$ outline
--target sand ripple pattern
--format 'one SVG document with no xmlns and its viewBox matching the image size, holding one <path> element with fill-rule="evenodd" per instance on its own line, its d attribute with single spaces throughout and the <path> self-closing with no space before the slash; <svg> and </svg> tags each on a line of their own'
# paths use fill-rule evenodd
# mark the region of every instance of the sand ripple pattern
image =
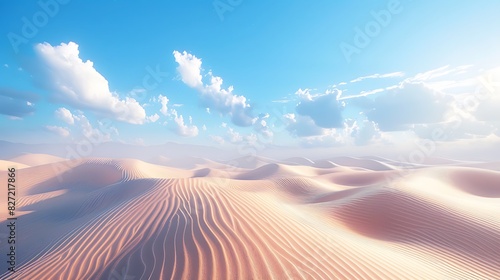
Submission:
<svg viewBox="0 0 500 280">
<path fill-rule="evenodd" d="M 0 275 L 1 279 L 293 279 L 500 279 L 500 172 L 454 167 L 443 169 L 432 167 L 415 170 L 398 179 L 384 180 L 393 169 L 375 170 L 309 166 L 274 164 L 219 177 L 224 171 L 221 166 L 208 166 L 204 169 L 180 170 L 134 160 L 84 159 L 60 169 L 60 162 L 19 169 L 19 177 L 24 177 L 19 194 L 19 229 L 18 270 L 13 276 L 6 273 Z M 0 250 L 5 253 L 7 244 L 0 243 Z M 2 219 L 2 229 L 8 223 Z M 2 265 L 7 260 L 2 256 Z"/>
</svg>

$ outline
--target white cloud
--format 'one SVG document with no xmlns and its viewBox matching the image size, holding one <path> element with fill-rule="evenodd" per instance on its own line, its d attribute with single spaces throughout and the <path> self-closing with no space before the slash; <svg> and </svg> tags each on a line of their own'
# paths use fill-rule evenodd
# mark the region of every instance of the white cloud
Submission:
<svg viewBox="0 0 500 280">
<path fill-rule="evenodd" d="M 341 96 L 340 95 L 339 100 L 345 100 L 355 98 L 363 97 L 383 92 L 384 90 L 388 90 L 396 88 L 398 86 L 393 86 L 385 88 L 381 88 L 365 91 L 361 91 L 359 94 L 355 95 Z"/>
<path fill-rule="evenodd" d="M 267 121 L 270 116 L 269 114 L 260 114 L 254 124 L 254 130 L 261 135 L 267 138 L 272 138 L 274 134 L 272 130 L 270 128 L 267 122 Z"/>
<path fill-rule="evenodd" d="M 468 65 L 453 68 L 446 66 L 418 74 L 401 82 L 399 85 L 385 88 L 383 93 L 378 93 L 369 98 L 358 96 L 349 97 L 349 103 L 365 108 L 364 114 L 376 125 L 384 131 L 410 131 L 421 138 L 432 139 L 438 137 L 440 141 L 453 141 L 467 139 L 483 138 L 500 131 L 500 82 L 500 68 L 484 71 L 481 77 L 484 82 L 478 83 L 477 73 Z M 495 84 L 496 80 L 496 88 L 491 86 Z M 367 128 L 374 130 L 373 126 Z"/>
<path fill-rule="evenodd" d="M 145 110 L 141 106 L 135 99 L 127 97 L 124 99 L 120 99 L 117 94 L 109 90 L 108 82 L 93 66 L 93 62 L 89 60 L 84 62 L 79 56 L 78 44 L 71 42 L 67 44 L 63 43 L 54 47 L 47 43 L 39 44 L 35 45 L 35 50 L 40 59 L 41 68 L 35 74 L 41 86 L 52 93 L 55 100 L 68 104 L 76 108 L 90 110 L 100 115 L 122 121 L 135 124 L 140 124 L 144 123 L 146 116 Z"/>
<path fill-rule="evenodd" d="M 159 115 L 155 113 L 156 114 L 147 117 L 148 121 L 154 123 L 161 117 Z"/>
<path fill-rule="evenodd" d="M 177 51 L 173 51 L 174 57 L 178 65 L 177 70 L 181 76 L 182 81 L 187 85 L 200 91 L 200 100 L 203 106 L 219 112 L 224 115 L 230 115 L 233 123 L 239 126 L 251 126 L 255 120 L 251 113 L 251 108 L 247 101 L 246 97 L 233 94 L 233 87 L 231 86 L 226 89 L 222 88 L 223 78 L 213 75 L 211 71 L 207 74 L 211 81 L 205 85 L 202 81 L 201 70 L 201 60 L 195 56 L 186 52 L 181 53 Z"/>
<path fill-rule="evenodd" d="M 300 101 L 295 108 L 297 113 L 302 116 L 309 116 L 314 122 L 318 126 L 322 128 L 335 128 L 342 127 L 343 123 L 343 118 L 341 113 L 345 105 L 339 99 L 342 92 L 337 89 L 330 90 L 323 94 L 312 94 L 308 88 L 304 90 L 300 89 L 295 93 L 300 99 Z"/>
<path fill-rule="evenodd" d="M 173 129 L 173 131 L 177 134 L 181 136 L 188 137 L 193 137 L 198 135 L 199 131 L 197 126 L 193 125 L 192 124 L 192 119 L 193 118 L 189 117 L 189 124 L 185 124 L 184 119 L 182 115 L 178 115 L 176 111 L 175 110 L 173 111 L 174 117 L 174 121 L 175 125 Z"/>
<path fill-rule="evenodd" d="M 300 101 L 295 112 L 283 115 L 287 129 L 291 135 L 296 137 L 300 144 L 307 146 L 358 146 L 401 141 L 400 137 L 416 136 L 439 141 L 465 141 L 469 139 L 481 139 L 500 134 L 500 68 L 488 70 L 479 70 L 467 65 L 452 68 L 448 66 L 420 73 L 413 77 L 405 78 L 396 85 L 383 87 L 349 96 L 341 96 L 341 91 L 335 88 L 323 94 L 315 94 L 309 89 L 299 89 L 295 94 Z M 365 76 L 352 81 L 356 82 L 366 79 L 404 76 L 401 72 Z M 259 126 L 261 118 L 253 126 Z M 345 119 L 343 115 L 355 119 Z M 348 109 L 343 112 L 346 105 Z M 477 77 L 480 72 L 482 77 Z"/>
<path fill-rule="evenodd" d="M 161 112 L 164 116 L 168 115 L 168 109 L 167 107 L 169 100 L 166 96 L 160 95 L 158 97 L 158 101 L 161 105 L 160 113 Z"/>
<path fill-rule="evenodd" d="M 354 144 L 359 145 L 365 145 L 373 143 L 381 138 L 382 134 L 376 123 L 372 121 L 366 120 L 362 120 L 359 125 L 356 121 L 349 129 L 351 137 L 353 138 Z"/>
<path fill-rule="evenodd" d="M 480 120 L 494 122 L 500 122 L 500 67 L 485 72 L 479 79 L 479 83 L 476 84 L 476 90 L 468 96 L 466 98 L 463 102 L 463 107 L 467 108 L 472 107 L 471 110 L 474 110 L 474 116 Z"/>
<path fill-rule="evenodd" d="M 184 51 L 181 53 L 175 50 L 173 53 L 175 60 L 178 64 L 177 70 L 181 76 L 182 81 L 187 85 L 193 88 L 199 88 L 199 89 L 203 88 L 201 69 L 202 61 L 195 56 Z"/>
<path fill-rule="evenodd" d="M 235 129 L 229 127 L 227 131 L 228 141 L 234 144 L 237 143 L 241 143 L 239 142 L 243 141 L 243 136 L 239 133 L 233 130 Z"/>
<path fill-rule="evenodd" d="M 55 111 L 55 113 L 56 117 L 65 122 L 68 124 L 73 125 L 74 123 L 74 118 L 71 112 L 67 109 L 63 107 L 59 108 Z"/>
<path fill-rule="evenodd" d="M 284 119 L 287 124 L 287 129 L 291 134 L 292 136 L 303 137 L 315 136 L 324 134 L 326 130 L 323 128 L 317 126 L 314 122 L 311 117 L 307 116 L 303 116 L 292 114 L 284 114 Z"/>
<path fill-rule="evenodd" d="M 111 121 L 105 119 L 97 122 L 97 127 L 94 127 L 86 116 L 81 111 L 77 110 L 74 114 L 66 108 L 60 108 L 56 111 L 56 115 L 62 120 L 69 124 L 74 125 L 73 133 L 71 133 L 75 140 L 80 140 L 85 138 L 94 143 L 111 141 L 113 136 L 117 136 L 119 134 L 117 129 L 111 125 Z M 70 132 L 68 128 L 53 126 L 45 126 L 44 128 L 49 131 L 65 137 L 69 136 Z"/>
<path fill-rule="evenodd" d="M 440 67 L 435 69 L 419 73 L 413 77 L 409 79 L 412 82 L 423 82 L 433 80 L 437 78 L 441 78 L 447 76 L 465 73 L 466 70 L 472 67 L 471 65 L 464 65 L 456 67 L 451 68 L 448 64 L 447 66 Z"/>
<path fill-rule="evenodd" d="M 70 134 L 69 130 L 67 128 L 56 126 L 45 126 L 45 129 L 50 132 L 58 135 L 62 137 L 68 137 Z"/>
<path fill-rule="evenodd" d="M 403 77 L 405 74 L 402 72 L 391 72 L 393 73 L 379 74 L 374 74 L 366 76 L 359 77 L 350 81 L 352 83 L 354 83 L 362 81 L 366 79 L 377 79 L 386 78 Z"/>
<path fill-rule="evenodd" d="M 434 123 L 443 121 L 446 114 L 450 109 L 450 105 L 453 100 L 451 96 L 436 91 L 428 87 L 422 83 L 412 83 L 404 82 L 397 88 L 386 91 L 376 96 L 374 100 L 365 100 L 369 109 L 365 111 L 365 115 L 371 120 L 377 123 L 382 131 L 386 131 L 405 130 L 414 124 Z"/>
<path fill-rule="evenodd" d="M 117 129 L 113 126 L 109 126 L 109 127 L 102 122 L 98 120 L 97 128 L 93 126 L 85 115 L 81 112 L 77 112 L 77 114 L 73 114 L 76 126 L 79 127 L 81 136 L 82 136 L 90 140 L 91 142 L 96 143 L 108 142 L 111 141 L 113 136 L 119 134 Z"/>
<path fill-rule="evenodd" d="M 202 128 L 203 131 L 207 131 L 207 129 L 206 125 L 203 125 Z"/>
<path fill-rule="evenodd" d="M 371 121 L 363 120 L 359 122 L 349 119 L 344 122 L 341 128 L 333 128 L 327 129 L 316 126 L 310 117 L 296 116 L 293 114 L 285 114 L 284 117 L 287 123 L 287 129 L 292 135 L 298 138 L 299 142 L 302 146 L 313 147 L 335 147 L 344 145 L 345 146 L 359 146 L 372 144 L 382 140 L 382 133 L 378 128 L 377 124 Z"/>
<path fill-rule="evenodd" d="M 416 75 L 405 80 L 407 83 L 416 83 L 421 82 L 425 83 L 428 87 L 438 91 L 445 91 L 450 93 L 454 90 L 461 94 L 465 91 L 472 91 L 477 84 L 477 77 L 478 73 L 473 69 L 472 65 L 463 65 L 455 67 L 446 66 L 420 73 L 416 74 Z"/>
</svg>

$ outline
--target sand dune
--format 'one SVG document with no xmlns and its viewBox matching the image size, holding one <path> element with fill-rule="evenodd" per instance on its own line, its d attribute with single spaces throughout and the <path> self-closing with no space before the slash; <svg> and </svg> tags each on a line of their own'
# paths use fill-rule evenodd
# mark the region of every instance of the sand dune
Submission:
<svg viewBox="0 0 500 280">
<path fill-rule="evenodd" d="M 296 177 L 308 177 L 318 175 L 316 169 L 305 166 L 299 166 L 301 167 L 294 166 L 290 166 L 282 164 L 270 163 L 249 171 L 245 171 L 235 177 L 236 179 L 249 180 L 254 180 L 275 178 Z"/>
<path fill-rule="evenodd" d="M 92 158 L 43 164 L 18 170 L 18 225 L 17 273 L 0 273 L 0 279 L 500 279 L 500 215 L 500 172 L 476 168 L 451 166 L 423 168 L 402 172 L 392 165 L 376 159 L 343 158 L 339 160 L 307 161 L 296 158 L 294 164 L 265 162 L 261 158 L 254 161 L 258 166 L 252 169 L 242 169 L 200 160 L 190 168 L 178 169 L 130 159 Z M 8 245 L 2 237 L 0 250 L 5 253 Z M 6 255 L 2 253 L 1 264 L 6 264 Z M 1 171 L 1 180 L 5 180 L 6 172 Z M 3 218 L 1 227 L 8 222 Z M 4 200 L 0 207 L 6 208 Z"/>
<path fill-rule="evenodd" d="M 276 163 L 277 161 L 275 160 L 259 156 L 251 155 L 247 155 L 249 156 L 245 156 L 237 158 L 228 161 L 220 162 L 227 165 L 232 166 L 239 167 L 237 168 L 252 169 L 256 168 L 272 163 Z"/>
<path fill-rule="evenodd" d="M 291 165 L 296 165 L 309 166 L 313 166 L 315 162 L 307 158 L 301 157 L 293 157 L 281 161 L 281 163 Z"/>
<path fill-rule="evenodd" d="M 213 167 L 222 168 L 223 164 L 217 163 L 213 161 L 206 159 L 195 157 L 170 158 L 162 156 L 158 156 L 150 160 L 151 163 L 171 167 L 185 169 L 192 169 L 205 166 L 209 166 Z"/>
<path fill-rule="evenodd" d="M 0 169 L 2 170 L 6 170 L 13 167 L 19 169 L 29 167 L 29 166 L 24 164 L 12 161 L 2 160 L 0 160 Z"/>
<path fill-rule="evenodd" d="M 24 164 L 28 166 L 34 166 L 46 164 L 59 162 L 61 161 L 65 161 L 66 159 L 51 155 L 45 154 L 23 154 L 25 155 L 18 156 L 10 159 L 10 161 L 11 161 Z"/>
<path fill-rule="evenodd" d="M 365 158 L 343 157 L 337 157 L 335 158 L 329 159 L 332 163 L 343 166 L 356 167 L 364 169 L 376 171 L 391 170 L 395 169 L 395 167 L 387 163 L 378 160 Z"/>
</svg>

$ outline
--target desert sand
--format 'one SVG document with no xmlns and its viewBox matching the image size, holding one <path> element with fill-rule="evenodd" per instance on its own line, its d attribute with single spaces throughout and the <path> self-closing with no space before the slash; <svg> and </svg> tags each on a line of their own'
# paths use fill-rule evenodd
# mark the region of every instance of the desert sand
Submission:
<svg viewBox="0 0 500 280">
<path fill-rule="evenodd" d="M 391 161 L 377 158 L 336 158 L 313 161 L 302 157 L 278 161 L 240 158 L 235 161 L 237 166 L 195 158 L 181 162 L 182 168 L 173 167 L 171 158 L 155 158 L 154 164 L 132 159 L 89 158 L 70 161 L 46 155 L 32 154 L 0 162 L 2 167 L 17 166 L 17 272 L 10 274 L 5 267 L 7 246 L 4 233 L 1 237 L 1 279 L 314 279 L 500 279 L 500 174 L 497 163 L 466 163 L 446 161 L 404 168 Z M 2 233 L 7 223 L 6 200 L 2 199 L 0 206 Z M 6 182 L 6 171 L 1 171 L 1 181 Z"/>
</svg>

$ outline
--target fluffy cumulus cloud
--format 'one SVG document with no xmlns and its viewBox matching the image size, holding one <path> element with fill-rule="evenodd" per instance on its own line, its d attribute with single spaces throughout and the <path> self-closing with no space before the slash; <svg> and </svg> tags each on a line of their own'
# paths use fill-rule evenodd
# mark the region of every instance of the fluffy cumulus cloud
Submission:
<svg viewBox="0 0 500 280">
<path fill-rule="evenodd" d="M 299 102 L 295 108 L 295 113 L 287 113 L 282 116 L 287 129 L 290 134 L 298 139 L 298 142 L 303 146 L 319 146 L 323 147 L 347 145 L 369 145 L 381 140 L 382 134 L 378 126 L 374 121 L 368 120 L 363 115 L 359 120 L 347 119 L 342 116 L 342 112 L 346 104 L 339 99 L 342 92 L 336 89 L 330 90 L 323 94 L 312 94 L 309 89 L 300 89 L 294 94 L 299 98 Z"/>
<path fill-rule="evenodd" d="M 330 90 L 323 94 L 311 94 L 309 89 L 304 89 L 306 90 L 299 89 L 296 93 L 300 100 L 295 109 L 298 115 L 310 117 L 316 125 L 322 128 L 338 128 L 343 126 L 342 110 L 344 109 L 344 104 L 339 99 L 341 91 L 336 89 Z"/>
<path fill-rule="evenodd" d="M 158 101 L 161 105 L 160 111 L 164 116 L 168 115 L 168 109 L 167 107 L 169 100 L 166 96 L 160 95 L 158 97 Z"/>
<path fill-rule="evenodd" d="M 58 119 L 70 125 L 71 129 L 66 127 L 50 125 L 43 127 L 48 131 L 63 137 L 71 136 L 76 140 L 87 139 L 94 143 L 112 141 L 114 136 L 118 136 L 119 134 L 117 129 L 111 125 L 112 123 L 110 119 L 105 119 L 98 121 L 92 125 L 91 121 L 86 117 L 82 111 L 76 110 L 74 113 L 65 108 L 58 108 L 54 113 Z"/>
<path fill-rule="evenodd" d="M 294 137 L 298 138 L 299 143 L 304 146 L 337 146 L 348 141 L 343 130 L 345 125 L 342 113 L 346 104 L 339 99 L 342 92 L 337 89 L 328 90 L 324 93 L 320 94 L 313 94 L 310 89 L 300 89 L 294 93 L 298 100 L 294 113 L 287 113 L 283 115 L 283 121 L 289 133 Z"/>
<path fill-rule="evenodd" d="M 222 88 L 223 79 L 208 72 L 209 79 L 209 83 L 203 83 L 201 72 L 202 60 L 191 54 L 185 51 L 181 53 L 175 50 L 173 53 L 175 60 L 178 64 L 177 70 L 181 76 L 181 80 L 187 85 L 197 90 L 200 94 L 200 99 L 202 106 L 212 111 L 216 111 L 224 115 L 230 115 L 232 121 L 235 125 L 242 126 L 250 126 L 256 121 L 252 114 L 250 104 L 247 103 L 246 97 L 233 94 L 233 87 Z"/>
<path fill-rule="evenodd" d="M 382 131 L 388 131 L 405 130 L 416 124 L 422 124 L 435 123 L 443 121 L 448 111 L 453 100 L 452 96 L 436 91 L 428 87 L 423 83 L 409 83 L 405 82 L 395 88 L 379 94 L 372 100 L 366 103 L 369 107 L 365 113 L 369 120 L 376 122 Z"/>
<path fill-rule="evenodd" d="M 12 89 L 0 88 L 0 114 L 16 117 L 20 118 L 33 113 L 35 110 L 34 102 L 38 100 L 38 95 L 28 92 L 20 91 Z"/>
<path fill-rule="evenodd" d="M 295 112 L 286 114 L 283 117 L 286 123 L 286 127 L 290 134 L 298 138 L 299 143 L 308 146 L 367 145 L 388 140 L 386 132 L 399 131 L 405 131 L 419 129 L 417 135 L 425 135 L 427 127 L 448 121 L 451 112 L 456 100 L 456 96 L 452 94 L 447 94 L 427 85 L 424 81 L 408 78 L 397 85 L 372 91 L 368 94 L 359 94 L 346 99 L 341 97 L 342 91 L 334 88 L 321 94 L 314 94 L 308 89 L 299 89 L 295 94 L 299 101 L 295 108 Z M 351 82 L 358 82 L 367 79 L 394 78 L 403 76 L 403 72 L 395 72 L 386 74 L 377 74 L 358 78 Z M 488 126 L 478 126 L 476 133 L 484 134 Z M 463 128 L 469 127 L 464 124 Z M 344 116 L 345 113 L 349 119 Z"/>
<path fill-rule="evenodd" d="M 254 130 L 261 135 L 268 139 L 272 138 L 274 134 L 270 127 L 268 123 L 270 115 L 266 113 L 267 114 L 260 114 L 254 124 Z"/>
<path fill-rule="evenodd" d="M 74 123 L 74 119 L 73 115 L 68 109 L 64 108 L 58 108 L 55 112 L 55 116 L 59 119 L 63 121 L 68 124 L 73 125 Z"/>
<path fill-rule="evenodd" d="M 487 71 L 479 78 L 479 82 L 474 93 L 471 94 L 462 102 L 464 107 L 474 111 L 474 116 L 479 120 L 491 122 L 498 124 L 500 121 L 500 67 Z"/>
<path fill-rule="evenodd" d="M 264 143 L 258 143 L 259 140 L 261 140 L 257 134 L 252 132 L 248 133 L 243 133 L 239 131 L 232 127 L 226 125 L 222 127 L 226 130 L 225 134 L 214 136 L 216 135 L 210 135 L 209 137 L 211 141 L 220 145 L 227 143 L 235 145 L 241 145 L 239 144 L 258 146 L 256 145 L 261 145 Z"/>
<path fill-rule="evenodd" d="M 57 46 L 53 46 L 47 43 L 39 44 L 35 46 L 36 53 L 40 59 L 40 68 L 34 72 L 39 84 L 45 89 L 53 93 L 52 98 L 59 102 L 67 104 L 79 109 L 84 109 L 92 111 L 102 116 L 112 118 L 121 121 L 136 124 L 144 123 L 146 119 L 146 114 L 144 109 L 135 99 L 127 97 L 122 99 L 115 93 L 110 91 L 107 80 L 94 68 L 93 63 L 91 60 L 83 61 L 79 56 L 79 46 L 75 43 L 71 42 L 67 44 L 63 43 Z"/>
<path fill-rule="evenodd" d="M 237 132 L 232 128 L 228 128 L 227 131 L 227 137 L 226 137 L 229 142 L 234 144 L 242 142 L 244 138 L 239 132 Z"/>
<path fill-rule="evenodd" d="M 312 120 L 304 119 L 300 121 L 296 119 L 289 128 L 294 127 L 298 128 L 294 131 L 291 131 L 293 135 L 297 136 L 300 144 L 307 147 L 313 147 L 317 146 L 322 147 L 353 146 L 359 146 L 368 145 L 380 142 L 383 139 L 382 134 L 376 123 L 365 119 L 363 120 L 357 121 L 350 119 L 345 120 L 342 128 L 334 128 L 326 129 L 313 126 Z M 292 121 L 295 117 L 291 114 L 285 117 Z"/>
<path fill-rule="evenodd" d="M 112 140 L 114 136 L 118 136 L 118 130 L 114 127 L 108 125 L 102 121 L 97 121 L 97 127 L 93 126 L 90 121 L 82 112 L 78 111 L 77 113 L 73 115 L 78 131 L 77 137 L 83 137 L 90 140 L 91 142 L 96 143 L 108 142 Z"/>
<path fill-rule="evenodd" d="M 381 139 L 382 134 L 376 123 L 368 120 L 364 120 L 360 122 L 355 121 L 349 128 L 351 137 L 355 145 L 365 145 L 373 143 Z"/>
<path fill-rule="evenodd" d="M 474 139 L 487 137 L 493 134 L 499 134 L 500 130 L 500 90 L 500 69 L 493 69 L 484 72 L 475 82 L 474 89 L 465 91 L 460 94 L 454 94 L 454 101 L 444 121 L 437 123 L 423 124 L 415 125 L 413 129 L 416 135 L 422 138 L 431 139 L 435 141 L 450 141 L 466 139 Z"/>
<path fill-rule="evenodd" d="M 193 137 L 198 135 L 199 131 L 199 130 L 197 126 L 192 124 L 192 119 L 190 116 L 188 122 L 189 123 L 185 123 L 184 118 L 183 116 L 178 114 L 175 110 L 171 110 L 174 117 L 174 124 L 173 131 L 178 135 L 185 137 Z"/>
<path fill-rule="evenodd" d="M 299 143 L 305 146 L 323 146 L 354 145 L 358 146 L 394 142 L 404 134 L 410 137 L 416 136 L 437 141 L 467 141 L 471 139 L 480 139 L 500 136 L 500 68 L 487 70 L 477 69 L 469 65 L 454 67 L 447 66 L 420 73 L 412 77 L 403 78 L 396 84 L 371 90 L 363 91 L 347 96 L 341 96 L 342 92 L 336 87 L 321 94 L 314 94 L 308 89 L 299 89 L 294 95 L 299 99 L 294 111 L 285 113 L 282 119 L 289 133 L 296 138 Z M 354 83 L 372 79 L 400 78 L 406 76 L 401 71 L 385 74 L 377 74 L 360 77 L 350 81 Z"/>
<path fill-rule="evenodd" d="M 292 114 L 294 113 L 290 113 L 283 116 L 285 122 L 287 126 L 287 130 L 289 131 L 291 135 L 298 137 L 303 137 L 316 136 L 325 134 L 325 129 L 317 126 L 314 122 L 311 117 L 307 116 L 303 116 Z"/>
<path fill-rule="evenodd" d="M 160 117 L 159 115 L 155 113 L 155 114 L 152 115 L 147 117 L 148 121 L 153 123 L 157 121 Z"/>
<path fill-rule="evenodd" d="M 203 89 L 203 85 L 201 71 L 202 60 L 191 54 L 190 54 L 185 51 L 181 53 L 175 50 L 173 53 L 175 60 L 178 64 L 177 70 L 181 76 L 182 81 L 187 85 L 193 88 Z"/>
</svg>

